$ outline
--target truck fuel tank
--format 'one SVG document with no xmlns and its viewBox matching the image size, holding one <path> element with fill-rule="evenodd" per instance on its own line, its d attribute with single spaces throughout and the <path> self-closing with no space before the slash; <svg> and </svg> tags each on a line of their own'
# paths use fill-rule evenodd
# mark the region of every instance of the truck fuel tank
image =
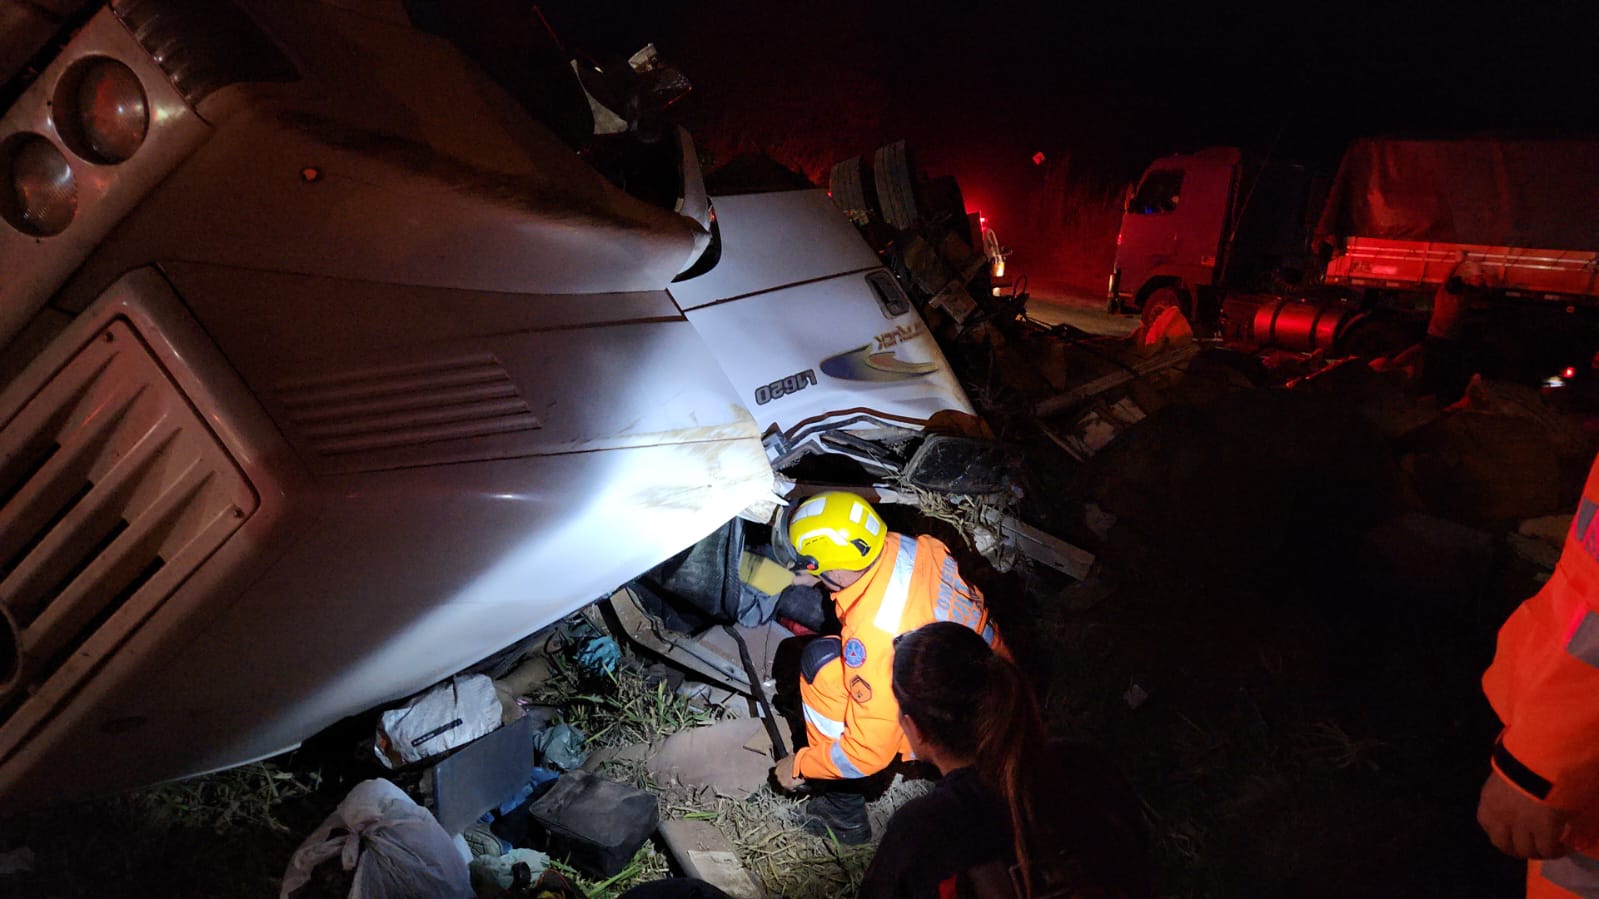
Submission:
<svg viewBox="0 0 1599 899">
<path fill-rule="evenodd" d="M 1230 341 L 1302 352 L 1322 351 L 1335 352 L 1340 341 L 1364 315 L 1358 306 L 1341 300 L 1262 296 L 1245 296 L 1227 298 L 1223 304 L 1223 334 Z"/>
</svg>

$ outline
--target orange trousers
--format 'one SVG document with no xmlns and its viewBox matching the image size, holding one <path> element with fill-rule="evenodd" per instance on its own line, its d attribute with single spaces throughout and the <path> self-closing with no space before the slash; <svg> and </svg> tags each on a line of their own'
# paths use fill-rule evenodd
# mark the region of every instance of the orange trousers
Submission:
<svg viewBox="0 0 1599 899">
<path fill-rule="evenodd" d="M 813 683 L 801 677 L 799 684 L 800 696 L 805 717 L 808 746 L 826 746 L 838 740 L 844 729 L 844 718 L 847 702 L 844 681 L 844 667 L 842 659 L 834 659 L 820 669 Z"/>
</svg>

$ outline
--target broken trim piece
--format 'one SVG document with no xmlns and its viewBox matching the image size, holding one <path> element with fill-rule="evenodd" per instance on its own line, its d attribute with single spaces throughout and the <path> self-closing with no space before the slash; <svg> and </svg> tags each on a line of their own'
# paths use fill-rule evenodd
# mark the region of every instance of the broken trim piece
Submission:
<svg viewBox="0 0 1599 899">
<path fill-rule="evenodd" d="M 665 629 L 644 609 L 636 595 L 627 587 L 613 593 L 608 602 L 621 625 L 624 635 L 631 641 L 650 650 L 711 680 L 745 695 L 752 693 L 747 674 L 742 671 L 739 664 L 707 649 L 690 635 L 677 635 Z"/>
</svg>

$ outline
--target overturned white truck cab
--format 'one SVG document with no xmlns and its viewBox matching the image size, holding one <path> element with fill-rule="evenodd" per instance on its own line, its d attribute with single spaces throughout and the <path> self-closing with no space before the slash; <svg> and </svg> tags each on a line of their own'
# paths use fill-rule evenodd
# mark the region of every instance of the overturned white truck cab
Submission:
<svg viewBox="0 0 1599 899">
<path fill-rule="evenodd" d="M 121 0 L 66 19 L 12 85 L 0 129 L 0 656 L 0 810 L 71 800 L 230 766 L 284 751 L 343 717 L 422 689 L 607 593 L 773 493 L 763 431 L 793 431 L 810 419 L 846 428 L 886 421 L 913 428 L 939 408 L 970 409 L 927 331 L 850 226 L 818 193 L 730 198 L 718 224 L 685 133 L 671 128 L 594 138 L 592 98 L 562 64 L 516 77 L 417 27 L 399 2 Z M 20 0 L 0 0 L 0 21 L 54 21 Z M 753 244 L 782 239 L 786 215 L 802 224 L 774 255 Z"/>
</svg>

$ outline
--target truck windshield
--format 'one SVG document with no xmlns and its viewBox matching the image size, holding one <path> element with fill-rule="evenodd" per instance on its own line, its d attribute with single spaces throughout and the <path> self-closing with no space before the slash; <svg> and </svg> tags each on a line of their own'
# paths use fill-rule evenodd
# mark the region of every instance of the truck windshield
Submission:
<svg viewBox="0 0 1599 899">
<path fill-rule="evenodd" d="M 1142 215 L 1168 213 L 1176 210 L 1179 200 L 1184 174 L 1182 170 L 1157 170 L 1147 173 L 1128 205 L 1127 213 Z"/>
</svg>

